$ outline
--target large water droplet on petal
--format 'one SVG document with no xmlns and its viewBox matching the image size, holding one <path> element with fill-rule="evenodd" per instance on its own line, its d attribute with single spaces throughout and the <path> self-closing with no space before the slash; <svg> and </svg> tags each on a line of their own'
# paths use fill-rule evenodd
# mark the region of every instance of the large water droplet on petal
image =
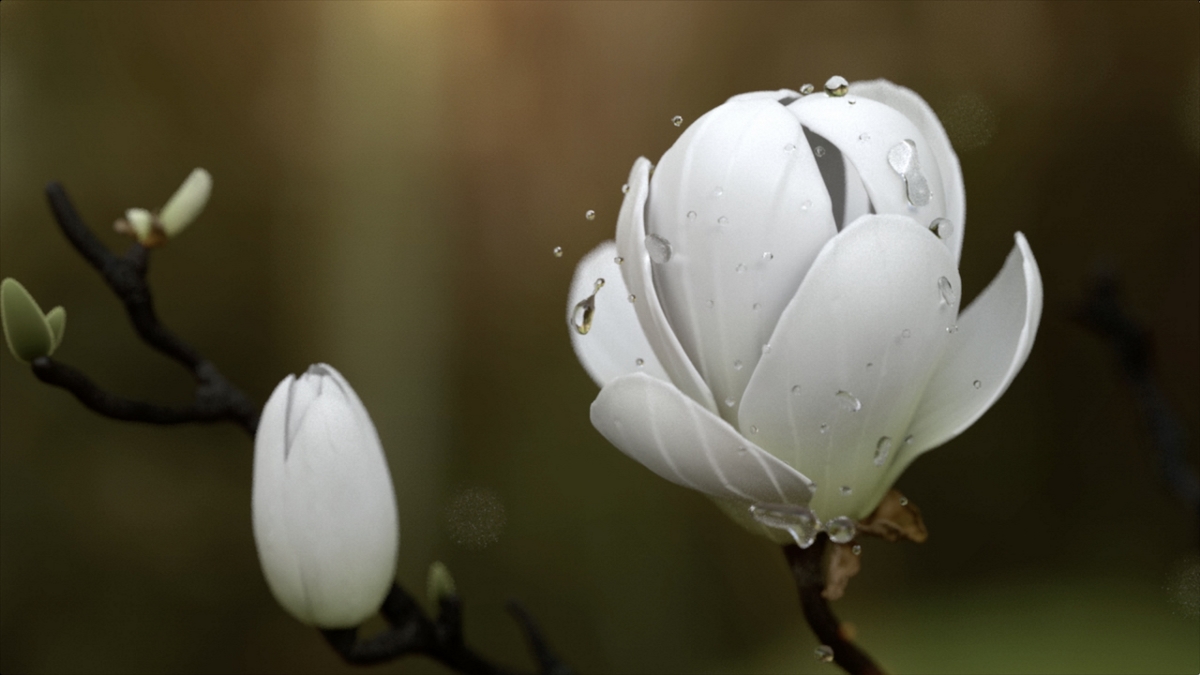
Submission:
<svg viewBox="0 0 1200 675">
<path fill-rule="evenodd" d="M 953 228 L 951 221 L 945 218 L 936 218 L 930 223 L 929 228 L 931 232 L 932 232 L 941 239 L 946 239 L 951 235 Z"/>
<path fill-rule="evenodd" d="M 571 324 L 580 335 L 586 335 L 590 330 L 593 321 L 595 309 L 595 293 L 576 304 L 572 313 Z"/>
<path fill-rule="evenodd" d="M 815 86 L 809 83 L 807 83 L 800 86 L 799 93 L 803 95 L 807 95 L 812 94 L 815 90 Z"/>
<path fill-rule="evenodd" d="M 853 539 L 856 533 L 854 521 L 844 515 L 830 520 L 825 525 L 825 529 L 829 536 L 830 540 L 836 543 L 846 543 Z"/>
<path fill-rule="evenodd" d="M 835 75 L 827 80 L 825 84 L 825 91 L 830 96 L 838 97 L 845 96 L 848 91 L 848 81 L 843 77 Z"/>
<path fill-rule="evenodd" d="M 909 202 L 914 206 L 918 207 L 927 205 L 930 201 L 931 197 L 931 193 L 928 182 L 923 173 L 917 168 L 915 168 L 905 175 L 906 189 L 906 195 Z"/>
<path fill-rule="evenodd" d="M 666 239 L 655 234 L 650 234 L 645 237 L 644 244 L 651 259 L 654 263 L 664 264 L 668 262 L 672 255 L 672 248 L 670 242 Z"/>
<path fill-rule="evenodd" d="M 899 175 L 903 177 L 909 173 L 916 165 L 916 147 L 914 142 L 910 140 L 905 140 L 891 147 L 888 152 L 887 159 L 889 166 Z"/>
<path fill-rule="evenodd" d="M 855 412 L 860 410 L 862 406 L 861 401 L 855 396 L 849 392 L 840 389 L 835 395 L 848 411 Z"/>
<path fill-rule="evenodd" d="M 819 523 L 814 513 L 806 507 L 802 506 L 782 504 L 757 504 L 750 507 L 751 516 L 758 522 L 768 527 L 786 530 L 791 536 L 797 545 L 803 548 L 808 548 L 813 542 L 819 530 Z"/>
<path fill-rule="evenodd" d="M 878 440 L 874 455 L 874 466 L 882 466 L 886 461 L 892 448 L 893 443 L 891 438 L 887 436 L 883 436 Z"/>
</svg>

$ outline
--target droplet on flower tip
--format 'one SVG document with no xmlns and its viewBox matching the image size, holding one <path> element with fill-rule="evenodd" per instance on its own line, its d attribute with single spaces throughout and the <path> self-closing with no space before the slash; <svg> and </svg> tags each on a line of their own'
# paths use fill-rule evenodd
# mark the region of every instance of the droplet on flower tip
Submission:
<svg viewBox="0 0 1200 675">
<path fill-rule="evenodd" d="M 724 225 L 728 224 L 728 218 L 725 216 L 720 216 L 717 221 L 719 225 Z"/>
<path fill-rule="evenodd" d="M 600 290 L 606 284 L 605 279 L 601 278 L 597 278 L 594 284 L 594 291 Z"/>
<path fill-rule="evenodd" d="M 675 127 L 679 127 L 682 125 L 683 119 L 681 115 L 677 115 L 672 118 L 672 123 Z"/>
<path fill-rule="evenodd" d="M 957 301 L 957 296 L 950 282 L 947 277 L 943 276 L 938 278 L 938 286 L 942 301 L 946 306 L 953 306 Z"/>
<path fill-rule="evenodd" d="M 732 408 L 735 404 L 737 400 L 730 396 L 725 398 L 724 402 L 725 402 L 726 406 Z"/>
<path fill-rule="evenodd" d="M 626 183 L 622 185 L 621 190 L 622 194 L 627 194 L 630 188 L 629 184 L 627 183 Z"/>
<path fill-rule="evenodd" d="M 635 362 L 636 366 L 640 368 L 644 365 L 644 360 L 641 358 L 637 358 Z"/>
<path fill-rule="evenodd" d="M 801 393 L 802 389 L 801 385 L 797 384 L 798 385 L 794 385 L 791 389 L 791 392 L 796 395 L 798 395 Z"/>
<path fill-rule="evenodd" d="M 858 544 L 854 544 L 851 550 L 853 555 L 857 556 L 861 555 L 862 551 L 862 546 Z"/>
<path fill-rule="evenodd" d="M 936 218 L 930 223 L 929 228 L 931 232 L 932 232 L 941 239 L 947 239 L 950 235 L 952 231 L 952 226 L 951 221 L 945 218 Z"/>
<path fill-rule="evenodd" d="M 911 337 L 911 330 L 908 329 L 904 329 L 901 333 L 902 337 L 906 339 Z"/>
<path fill-rule="evenodd" d="M 812 94 L 815 90 L 815 86 L 809 83 L 807 83 L 800 86 L 799 93 L 803 95 L 807 95 Z"/>
<path fill-rule="evenodd" d="M 891 438 L 887 436 L 883 436 L 878 441 L 874 454 L 874 458 L 873 462 L 875 466 L 882 466 L 886 461 L 892 448 L 893 443 Z"/>
<path fill-rule="evenodd" d="M 835 395 L 848 410 L 852 412 L 856 412 L 860 410 L 862 406 L 861 401 L 855 396 L 849 392 L 840 389 Z"/>
<path fill-rule="evenodd" d="M 618 265 L 624 264 L 623 263 L 625 258 L 618 256 L 614 258 L 614 263 Z"/>
<path fill-rule="evenodd" d="M 973 385 L 974 389 L 980 389 L 982 384 L 980 380 L 974 380 Z"/>
<path fill-rule="evenodd" d="M 825 645 L 820 645 L 814 649 L 814 657 L 818 660 L 825 663 L 831 663 L 834 659 L 834 652 L 831 646 Z"/>
<path fill-rule="evenodd" d="M 590 209 L 585 212 L 585 218 L 590 221 L 594 220 L 596 215 L 595 211 Z"/>
<path fill-rule="evenodd" d="M 553 249 L 553 256 L 561 258 L 563 255 L 563 250 L 561 246 L 558 246 Z"/>
<path fill-rule="evenodd" d="M 835 75 L 827 80 L 825 84 L 825 90 L 827 95 L 837 97 L 845 96 L 848 91 L 848 81 L 843 77 Z"/>
<path fill-rule="evenodd" d="M 851 495 L 853 491 L 850 486 L 841 486 L 839 490 L 841 494 L 846 496 Z"/>
<path fill-rule="evenodd" d="M 826 150 L 824 146 L 818 145 L 813 148 L 814 154 L 817 158 L 821 158 L 825 156 Z"/>
<path fill-rule="evenodd" d="M 751 516 L 759 523 L 767 527 L 786 530 L 798 546 L 805 548 L 811 546 L 819 529 L 819 523 L 814 513 L 808 507 L 785 504 L 757 504 L 750 507 Z"/>
<path fill-rule="evenodd" d="M 590 331 L 594 317 L 595 307 L 595 293 L 576 304 L 572 313 L 571 323 L 579 335 L 586 335 Z"/>
<path fill-rule="evenodd" d="M 628 301 L 631 303 L 635 303 L 637 299 L 637 298 L 635 294 L 630 294 L 628 297 Z"/>
<path fill-rule="evenodd" d="M 694 220 L 698 217 L 696 216 L 698 215 L 696 211 L 688 211 L 686 215 L 687 219 L 690 220 Z"/>
<path fill-rule="evenodd" d="M 666 239 L 655 234 L 650 234 L 645 237 L 644 244 L 651 259 L 654 263 L 665 264 L 670 260 L 672 253 L 672 248 L 670 242 Z"/>
<path fill-rule="evenodd" d="M 856 533 L 854 521 L 848 517 L 844 516 L 840 516 L 829 521 L 825 524 L 825 528 L 829 536 L 830 540 L 836 543 L 846 543 L 852 540 Z"/>
</svg>

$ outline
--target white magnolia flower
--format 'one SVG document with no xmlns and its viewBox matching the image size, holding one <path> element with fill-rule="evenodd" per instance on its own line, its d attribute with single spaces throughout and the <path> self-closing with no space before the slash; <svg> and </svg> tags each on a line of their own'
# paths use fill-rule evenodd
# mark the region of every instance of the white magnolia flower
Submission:
<svg viewBox="0 0 1200 675">
<path fill-rule="evenodd" d="M 256 436 L 252 492 L 253 529 L 260 560 L 269 587 L 280 604 L 301 622 L 325 628 L 354 627 L 379 609 L 393 582 L 399 542 L 399 525 L 393 489 L 381 443 L 367 411 L 349 383 L 331 366 L 317 363 L 298 379 L 291 374 L 277 386 L 264 408 Z"/>
<path fill-rule="evenodd" d="M 664 478 L 708 494 L 743 524 L 787 527 L 802 546 L 810 542 L 818 523 L 833 531 L 870 514 L 899 475 L 916 457 L 963 432 L 999 398 L 1027 359 L 1040 319 L 1043 287 L 1032 253 L 1022 234 L 998 276 L 961 315 L 958 261 L 964 234 L 965 201 L 960 167 L 943 128 L 928 105 L 912 91 L 879 79 L 841 87 L 832 79 L 824 93 L 805 95 L 787 90 L 739 95 L 701 117 L 686 130 L 653 170 L 645 157 L 634 162 L 614 241 L 602 244 L 579 263 L 570 292 L 571 335 L 578 358 L 602 390 L 590 409 L 593 425 L 614 445 Z M 779 540 L 783 530 L 761 530 Z"/>
</svg>

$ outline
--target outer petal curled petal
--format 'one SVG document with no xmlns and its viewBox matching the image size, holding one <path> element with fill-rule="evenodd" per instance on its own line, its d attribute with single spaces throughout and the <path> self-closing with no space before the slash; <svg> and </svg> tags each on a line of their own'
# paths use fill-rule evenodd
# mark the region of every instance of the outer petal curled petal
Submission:
<svg viewBox="0 0 1200 675">
<path fill-rule="evenodd" d="M 928 229 L 901 215 L 864 215 L 831 241 L 818 257 L 771 338 L 772 351 L 764 355 L 749 384 L 740 414 L 740 428 L 749 430 L 751 439 L 819 484 L 811 507 L 824 521 L 841 515 L 859 518 L 868 515 L 891 484 L 887 473 L 919 402 L 923 388 L 937 366 L 949 336 L 945 328 L 954 324 L 957 306 L 942 301 L 939 279 L 957 289 L 960 280 L 950 253 Z"/>
<path fill-rule="evenodd" d="M 1024 236 L 1019 232 L 1015 234 L 1016 242 L 1002 269 L 989 285 L 959 317 L 958 326 L 916 412 L 910 432 L 914 439 L 911 447 L 905 449 L 904 463 L 960 434 L 986 412 L 1005 391 L 1025 362 L 1031 350 L 1040 320 L 1043 301 L 1042 281 L 1036 261 Z"/>
<path fill-rule="evenodd" d="M 650 162 L 643 157 L 634 162 L 628 182 L 630 189 L 623 202 L 618 221 L 616 240 L 618 253 L 625 260 L 621 267 L 627 289 L 640 299 L 634 304 L 643 332 L 663 367 L 680 390 L 710 411 L 717 410 L 711 391 L 684 350 L 666 318 L 653 278 L 652 263 L 645 245 L 645 212 L 649 189 Z"/>
<path fill-rule="evenodd" d="M 642 299 L 630 295 L 621 272 L 622 264 L 616 263 L 617 249 L 615 242 L 610 241 L 601 244 L 581 260 L 576 269 L 569 296 L 568 313 L 569 331 L 573 347 L 580 361 L 598 386 L 603 387 L 617 377 L 640 371 L 666 381 L 671 380 L 657 358 L 641 327 L 634 305 Z M 587 298 L 593 298 L 593 318 L 587 333 L 581 333 L 574 323 L 582 312 L 579 303 L 586 302 Z M 600 288 L 596 288 L 599 278 L 606 281 Z"/>
<path fill-rule="evenodd" d="M 810 482 L 803 475 L 743 437 L 730 425 L 692 400 L 670 384 L 641 373 L 620 377 L 605 386 L 591 408 L 592 423 L 601 434 L 620 450 L 667 480 L 721 499 L 733 499 L 742 502 L 806 504 L 811 496 Z"/>
</svg>

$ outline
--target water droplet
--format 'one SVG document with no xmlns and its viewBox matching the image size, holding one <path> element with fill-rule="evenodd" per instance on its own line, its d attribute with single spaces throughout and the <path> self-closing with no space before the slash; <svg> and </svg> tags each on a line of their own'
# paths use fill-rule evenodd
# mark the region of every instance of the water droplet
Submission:
<svg viewBox="0 0 1200 675">
<path fill-rule="evenodd" d="M 739 263 L 736 267 L 736 272 L 740 273 L 744 273 L 747 269 L 745 265 L 741 263 Z"/>
<path fill-rule="evenodd" d="M 982 384 L 980 380 L 974 380 L 973 385 L 974 389 L 980 389 Z"/>
<path fill-rule="evenodd" d="M 717 221 L 719 225 L 723 225 L 728 224 L 728 218 L 725 216 L 720 216 Z"/>
<path fill-rule="evenodd" d="M 682 125 L 683 119 L 681 116 L 677 115 L 672 118 L 672 124 L 677 127 L 679 127 Z"/>
<path fill-rule="evenodd" d="M 710 299 L 706 301 L 706 306 L 710 308 L 713 308 L 715 304 L 714 300 Z"/>
<path fill-rule="evenodd" d="M 831 663 L 834 659 L 834 652 L 831 646 L 825 645 L 820 645 L 814 649 L 814 657 L 818 660 L 825 663 Z"/>
<path fill-rule="evenodd" d="M 907 329 L 904 329 L 901 334 L 903 338 L 907 338 L 906 339 L 911 337 L 911 330 Z"/>
<path fill-rule="evenodd" d="M 810 209 L 812 204 L 811 200 L 806 200 L 801 203 L 800 207 L 802 211 L 806 211 Z"/>
<path fill-rule="evenodd" d="M 594 210 L 587 210 L 585 213 L 585 218 L 590 221 L 595 219 L 596 214 Z"/>
<path fill-rule="evenodd" d="M 907 196 L 908 201 L 914 206 L 924 206 L 928 204 L 931 198 L 931 193 L 927 179 L 916 167 L 905 176 Z"/>
<path fill-rule="evenodd" d="M 853 105 L 857 103 L 857 101 L 858 100 L 850 98 L 852 99 L 847 99 L 847 103 L 851 105 Z"/>
<path fill-rule="evenodd" d="M 736 450 L 740 453 L 746 453 L 749 449 L 745 446 L 739 446 Z"/>
<path fill-rule="evenodd" d="M 814 85 L 807 83 L 800 86 L 799 93 L 803 95 L 807 95 L 812 94 L 815 90 Z"/>
<path fill-rule="evenodd" d="M 858 136 L 858 140 L 862 142 L 865 142 L 870 141 L 871 137 L 869 133 L 864 132 Z"/>
<path fill-rule="evenodd" d="M 759 310 L 761 307 L 761 303 L 752 303 L 752 310 L 755 311 Z"/>
<path fill-rule="evenodd" d="M 873 362 L 869 362 L 866 364 L 866 368 L 870 369 L 873 365 Z"/>
<path fill-rule="evenodd" d="M 858 544 L 854 544 L 851 550 L 853 555 L 857 556 L 861 555 L 862 550 L 862 546 Z"/>
<path fill-rule="evenodd" d="M 563 253 L 563 250 L 561 246 L 558 246 L 553 249 L 553 255 L 556 257 L 562 257 Z"/>
<path fill-rule="evenodd" d="M 762 354 L 767 354 L 771 353 L 772 349 L 771 345 L 769 344 L 764 344 L 762 348 Z"/>
<path fill-rule="evenodd" d="M 573 310 L 571 319 L 571 323 L 579 335 L 585 335 L 590 331 L 594 317 L 595 307 L 595 293 L 576 304 Z"/>
<path fill-rule="evenodd" d="M 847 496 L 852 494 L 852 488 L 849 486 L 841 486 L 839 491 L 843 495 L 847 495 Z"/>
<path fill-rule="evenodd" d="M 848 91 L 848 81 L 843 77 L 835 75 L 827 80 L 825 84 L 825 91 L 827 95 L 836 97 L 845 96 Z"/>
<path fill-rule="evenodd" d="M 759 428 L 755 425 L 751 425 L 749 430 L 750 434 L 757 434 L 759 430 Z"/>
<path fill-rule="evenodd" d="M 723 194 L 723 188 L 719 186 L 718 186 L 713 189 L 713 193 L 712 193 L 714 197 L 721 197 Z"/>
<path fill-rule="evenodd" d="M 686 215 L 687 219 L 690 220 L 694 220 L 698 217 L 696 216 L 698 215 L 696 211 L 688 211 Z"/>
<path fill-rule="evenodd" d="M 905 497 L 902 496 L 899 500 L 899 504 L 902 506 L 906 506 L 909 504 L 909 500 Z"/>
<path fill-rule="evenodd" d="M 644 244 L 651 259 L 654 263 L 665 264 L 670 260 L 672 253 L 672 248 L 670 242 L 666 239 L 655 234 L 650 234 L 645 237 Z"/>
<path fill-rule="evenodd" d="M 860 410 L 862 406 L 861 401 L 851 393 L 840 389 L 835 395 L 849 411 L 856 412 Z"/>
<path fill-rule="evenodd" d="M 594 292 L 599 290 L 606 284 L 605 279 L 599 277 L 594 284 Z"/>
<path fill-rule="evenodd" d="M 903 177 L 916 167 L 917 163 L 916 150 L 915 142 L 906 139 L 890 148 L 887 155 L 887 160 L 891 168 L 899 175 Z"/>
<path fill-rule="evenodd" d="M 735 405 L 736 401 L 731 395 L 730 397 L 726 397 L 724 401 L 727 406 L 728 407 L 732 407 Z"/>
<path fill-rule="evenodd" d="M 824 157 L 826 153 L 826 150 L 824 146 L 819 145 L 814 147 L 814 155 L 818 158 Z"/>
<path fill-rule="evenodd" d="M 641 358 L 637 358 L 635 362 L 635 363 L 637 367 L 642 367 L 644 364 L 644 360 Z"/>
<path fill-rule="evenodd" d="M 734 360 L 733 365 L 734 369 L 739 371 L 742 369 L 743 365 L 742 361 L 738 360 Z"/>
<path fill-rule="evenodd" d="M 797 395 L 801 393 L 802 389 L 801 385 L 797 384 L 792 387 L 791 390 L 792 393 Z"/>
<path fill-rule="evenodd" d="M 627 183 L 626 183 L 622 185 L 621 190 L 622 194 L 627 194 L 630 188 L 629 184 Z"/>
<path fill-rule="evenodd" d="M 625 258 L 618 256 L 614 258 L 614 263 L 618 265 L 624 264 L 623 263 Z"/>
<path fill-rule="evenodd" d="M 874 455 L 874 465 L 878 467 L 883 465 L 886 461 L 892 448 L 893 442 L 891 438 L 887 436 L 883 436 L 878 440 Z"/>
<path fill-rule="evenodd" d="M 773 260 L 774 256 L 771 252 L 764 252 L 762 256 L 765 261 L 768 261 Z"/>
<path fill-rule="evenodd" d="M 808 548 L 814 541 L 819 529 L 818 520 L 811 510 L 803 506 L 783 504 L 757 504 L 750 507 L 751 516 L 760 524 L 773 528 L 786 530 L 792 537 L 796 544 L 802 548 Z"/>
<path fill-rule="evenodd" d="M 846 543 L 853 539 L 856 533 L 854 521 L 845 515 L 829 520 L 825 525 L 825 529 L 829 536 L 830 540 L 836 543 Z"/>
<path fill-rule="evenodd" d="M 822 424 L 820 425 L 819 430 L 821 434 L 825 434 L 827 433 L 829 429 L 828 424 Z"/>
<path fill-rule="evenodd" d="M 950 281 L 945 277 L 943 276 L 938 278 L 938 286 L 943 303 L 949 306 L 953 306 L 957 301 L 957 296 Z"/>
<path fill-rule="evenodd" d="M 945 218 L 936 218 L 930 223 L 929 228 L 933 233 L 941 239 L 947 239 L 951 234 L 953 229 L 951 221 Z"/>
<path fill-rule="evenodd" d="M 631 303 L 635 303 L 637 299 L 637 298 L 635 294 L 630 294 L 628 297 L 628 301 Z"/>
<path fill-rule="evenodd" d="M 793 152 L 796 148 L 795 144 L 791 143 L 788 143 L 783 146 L 783 150 L 786 152 Z"/>
</svg>

